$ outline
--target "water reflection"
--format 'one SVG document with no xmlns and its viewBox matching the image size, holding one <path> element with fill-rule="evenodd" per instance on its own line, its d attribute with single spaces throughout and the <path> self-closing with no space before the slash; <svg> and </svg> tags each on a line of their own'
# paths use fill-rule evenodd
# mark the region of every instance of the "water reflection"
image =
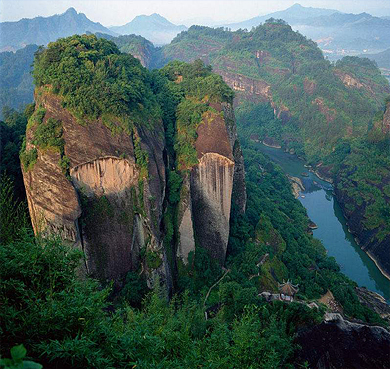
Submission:
<svg viewBox="0 0 390 369">
<path fill-rule="evenodd" d="M 270 148 L 260 144 L 259 145 L 260 150 L 281 166 L 285 172 L 291 176 L 300 178 L 305 188 L 299 200 L 307 210 L 309 218 L 317 224 L 318 228 L 313 231 L 314 236 L 322 241 L 325 247 L 328 251 L 328 255 L 335 257 L 340 266 L 342 272 L 362 286 L 379 293 L 390 302 L 390 281 L 385 277 L 381 273 L 374 263 L 364 251 L 358 246 L 348 228 L 340 207 L 332 193 L 332 185 L 319 179 L 304 166 L 304 162 L 300 160 L 295 156 L 277 149 Z"/>
</svg>

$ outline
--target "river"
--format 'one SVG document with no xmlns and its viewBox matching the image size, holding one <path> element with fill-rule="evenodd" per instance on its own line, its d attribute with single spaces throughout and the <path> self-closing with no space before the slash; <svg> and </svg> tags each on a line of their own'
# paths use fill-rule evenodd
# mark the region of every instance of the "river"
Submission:
<svg viewBox="0 0 390 369">
<path fill-rule="evenodd" d="M 332 191 L 332 185 L 319 179 L 316 175 L 310 172 L 304 166 L 304 162 L 293 155 L 286 153 L 282 150 L 269 147 L 259 143 L 259 149 L 265 154 L 269 156 L 272 161 L 280 165 L 287 174 L 301 179 L 305 189 L 301 194 L 299 200 L 306 209 L 309 218 L 317 224 L 318 228 L 313 231 L 314 236 L 321 240 L 328 252 L 328 255 L 334 257 L 338 263 L 343 273 L 353 280 L 360 286 L 376 292 L 385 297 L 388 302 L 390 302 L 390 282 L 379 270 L 374 263 L 364 251 L 358 246 L 348 228 L 340 207 Z"/>
</svg>

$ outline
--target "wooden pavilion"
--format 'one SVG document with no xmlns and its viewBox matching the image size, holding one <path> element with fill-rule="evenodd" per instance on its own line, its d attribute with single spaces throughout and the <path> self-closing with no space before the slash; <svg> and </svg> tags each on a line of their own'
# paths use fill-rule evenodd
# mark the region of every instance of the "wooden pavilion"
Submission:
<svg viewBox="0 0 390 369">
<path fill-rule="evenodd" d="M 296 293 L 299 291 L 298 285 L 293 285 L 289 280 L 285 283 L 284 279 L 282 284 L 278 284 L 280 299 L 285 301 L 289 301 L 292 302 Z"/>
</svg>

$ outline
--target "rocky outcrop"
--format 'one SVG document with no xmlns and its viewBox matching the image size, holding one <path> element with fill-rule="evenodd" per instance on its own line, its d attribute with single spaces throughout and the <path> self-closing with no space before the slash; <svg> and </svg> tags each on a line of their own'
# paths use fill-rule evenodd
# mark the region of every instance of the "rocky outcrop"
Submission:
<svg viewBox="0 0 390 369">
<path fill-rule="evenodd" d="M 31 220 L 35 232 L 38 233 L 50 234 L 54 233 L 59 235 L 65 240 L 80 247 L 81 249 L 81 239 L 78 224 L 78 220 L 81 214 L 81 208 L 76 191 L 73 185 L 63 174 L 58 164 L 61 155 L 57 152 L 48 150 L 44 153 L 39 153 L 37 160 L 34 166 L 33 170 L 23 170 L 24 181 Z"/>
<path fill-rule="evenodd" d="M 375 292 L 369 290 L 364 287 L 355 287 L 355 290 L 361 304 L 369 308 L 374 311 L 378 314 L 390 324 L 390 305 L 386 301 L 384 297 L 380 295 Z"/>
<path fill-rule="evenodd" d="M 61 98 L 42 89 L 36 95 L 36 105 L 47 109 L 42 124 L 51 118 L 61 121 L 63 133 L 64 154 L 68 160 L 68 175 L 59 167 L 60 153 L 53 149 L 36 146 L 38 154 L 37 161 L 33 167 L 23 171 L 30 213 L 35 232 L 55 233 L 85 252 L 85 268 L 87 273 L 99 278 L 120 280 L 129 271 L 142 267 L 149 277 L 158 272 L 163 279 L 167 276 L 164 263 L 164 253 L 161 245 L 160 226 L 163 211 L 162 207 L 165 190 L 165 167 L 163 158 L 164 144 L 162 122 L 153 121 L 153 130 L 135 126 L 130 133 L 123 130 L 119 134 L 107 127 L 101 119 L 82 124 L 68 111 L 61 106 Z M 135 141 L 148 159 L 146 170 L 142 170 L 135 154 Z M 34 147 L 34 133 L 37 126 L 32 126 L 27 130 L 26 149 Z M 148 263 L 139 255 L 148 253 L 161 262 Z M 119 122 L 111 122 L 119 129 Z"/>
<path fill-rule="evenodd" d="M 275 138 L 266 136 L 267 137 L 264 137 L 262 141 L 263 145 L 267 146 L 268 147 L 276 148 L 277 149 L 281 149 L 282 147 Z"/>
<path fill-rule="evenodd" d="M 195 251 L 195 246 L 194 227 L 192 213 L 193 215 L 192 204 L 192 200 L 190 188 L 190 174 L 186 174 L 184 178 L 181 190 L 179 208 L 178 212 L 179 236 L 178 248 L 177 253 L 179 258 L 186 264 L 188 261 L 188 257 L 190 253 Z"/>
<path fill-rule="evenodd" d="M 320 324 L 302 331 L 298 333 L 296 343 L 301 346 L 296 355 L 296 363 L 302 363 L 307 361 L 310 368 L 317 369 L 334 369 L 338 368 L 342 369 L 346 368 L 351 369 L 383 369 L 390 368 L 390 332 L 383 328 L 378 326 L 371 326 L 352 322 L 345 320 L 340 314 L 334 313 L 330 313 L 325 315 L 325 321 Z"/>
<path fill-rule="evenodd" d="M 386 110 L 384 114 L 383 123 L 383 133 L 388 134 L 390 133 L 390 102 L 388 102 L 386 108 Z"/>
<path fill-rule="evenodd" d="M 320 179 L 329 183 L 333 183 L 334 181 L 333 177 L 331 173 L 332 167 L 331 165 L 323 165 L 323 163 L 321 162 L 317 164 L 313 170 L 311 167 L 310 171 L 311 171 Z"/>
<path fill-rule="evenodd" d="M 317 87 L 317 85 L 315 81 L 310 79 L 306 77 L 303 82 L 303 87 L 306 94 L 312 95 L 316 89 Z"/>
<path fill-rule="evenodd" d="M 333 122 L 336 117 L 337 113 L 335 109 L 329 108 L 325 103 L 323 98 L 319 97 L 316 98 L 316 99 L 312 101 L 312 104 L 317 106 L 319 111 L 324 115 L 328 123 Z"/>
<path fill-rule="evenodd" d="M 257 58 L 260 65 L 267 64 L 268 61 L 271 55 L 268 51 L 264 50 L 258 50 L 255 52 L 256 60 Z"/>
<path fill-rule="evenodd" d="M 109 123 L 100 118 L 95 120 L 80 123 L 63 105 L 60 97 L 43 88 L 36 92 L 36 108 L 46 110 L 41 123 L 29 125 L 27 132 L 26 150 L 37 150 L 37 162 L 23 170 L 29 207 L 35 233 L 58 234 L 66 242 L 82 250 L 85 254 L 84 272 L 102 280 L 113 279 L 120 282 L 129 271 L 144 273 L 150 283 L 156 274 L 171 288 L 171 272 L 177 263 L 168 260 L 162 241 L 164 234 L 163 219 L 166 180 L 164 152 L 165 148 L 163 127 L 161 121 L 149 122 L 144 126 L 123 127 L 120 122 L 112 118 Z M 211 109 L 204 113 L 198 127 L 195 145 L 198 163 L 183 174 L 178 213 L 177 230 L 178 234 L 177 255 L 184 263 L 188 262 L 189 254 L 200 246 L 222 265 L 225 261 L 229 232 L 230 213 L 233 207 L 237 213 L 244 213 L 246 204 L 245 174 L 243 157 L 237 135 L 233 107 L 227 103 L 210 103 Z M 37 145 L 35 134 L 39 124 L 46 125 L 51 118 L 61 123 L 62 149 Z M 146 168 L 139 160 L 140 151 L 147 158 Z M 60 166 L 61 161 L 66 163 L 66 168 Z"/>
<path fill-rule="evenodd" d="M 383 117 L 384 118 L 375 124 L 379 126 L 379 128 L 383 135 L 389 135 L 390 133 L 390 100 L 386 105 L 386 109 L 383 116 Z"/>
<path fill-rule="evenodd" d="M 377 99 L 377 93 L 388 93 L 389 89 L 388 85 L 380 85 L 377 83 L 377 79 L 372 77 L 373 70 L 366 69 L 358 74 L 356 72 L 360 67 L 350 65 L 348 66 L 349 72 L 345 70 L 335 69 L 334 73 L 343 83 L 346 87 L 353 89 L 362 89 L 366 91 L 371 94 L 374 99 Z"/>
<path fill-rule="evenodd" d="M 227 85 L 233 89 L 233 90 L 242 93 L 237 96 L 238 100 L 244 98 L 244 99 L 256 102 L 262 101 L 265 102 L 272 101 L 272 97 L 270 89 L 272 87 L 264 81 L 251 78 L 240 74 L 234 73 L 224 70 L 215 69 L 215 72 L 222 76 Z"/>
<path fill-rule="evenodd" d="M 295 198 L 297 198 L 300 196 L 300 192 L 305 190 L 305 188 L 300 178 L 287 175 L 288 178 L 292 188 L 292 192 Z"/>
<path fill-rule="evenodd" d="M 342 81 L 345 86 L 359 89 L 363 87 L 363 84 L 358 80 L 349 74 L 337 69 L 334 72 L 335 75 Z"/>
<path fill-rule="evenodd" d="M 234 162 L 229 158 L 216 153 L 204 153 L 199 160 L 199 164 L 192 169 L 190 187 L 191 191 L 192 209 L 192 215 L 194 220 L 195 236 L 200 246 L 208 250 L 212 257 L 223 263 L 225 259 L 229 232 L 229 224 L 233 184 Z"/>
<path fill-rule="evenodd" d="M 216 104 L 212 106 L 217 113 L 205 113 L 197 131 L 198 136 L 195 145 L 198 158 L 198 164 L 193 166 L 185 178 L 182 186 L 178 220 L 179 236 L 178 256 L 184 263 L 188 263 L 188 256 L 190 252 L 194 252 L 196 247 L 199 246 L 207 250 L 211 256 L 223 264 L 226 254 L 229 231 L 229 224 L 232 201 L 239 212 L 244 212 L 246 203 L 245 174 L 242 154 L 237 137 L 233 110 L 230 104 Z"/>
<path fill-rule="evenodd" d="M 235 104 L 238 104 L 244 101 L 250 101 L 255 103 L 264 102 L 269 102 L 273 108 L 275 116 L 285 122 L 291 118 L 291 114 L 288 108 L 283 103 L 276 104 L 273 99 L 271 91 L 271 85 L 264 81 L 265 80 L 251 78 L 240 74 L 216 68 L 214 71 L 220 75 L 221 75 L 227 85 L 237 92 L 238 92 L 235 99 Z"/>
</svg>

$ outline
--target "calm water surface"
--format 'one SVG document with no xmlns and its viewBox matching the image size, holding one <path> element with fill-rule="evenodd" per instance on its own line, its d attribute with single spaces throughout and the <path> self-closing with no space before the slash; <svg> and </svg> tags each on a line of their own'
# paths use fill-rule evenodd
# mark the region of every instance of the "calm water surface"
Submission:
<svg viewBox="0 0 390 369">
<path fill-rule="evenodd" d="M 294 155 L 283 152 L 283 150 L 272 148 L 259 144 L 260 150 L 269 156 L 272 160 L 280 165 L 287 174 L 301 179 L 306 190 L 301 193 L 300 201 L 307 210 L 309 218 L 317 224 L 318 228 L 313 231 L 315 237 L 321 240 L 328 251 L 328 255 L 335 257 L 343 273 L 356 282 L 359 286 L 363 286 L 382 295 L 390 302 L 390 281 L 384 277 L 375 264 L 368 256 L 357 244 L 348 229 L 340 207 L 332 193 L 332 185 L 319 179 L 304 166 L 304 162 L 299 159 Z M 309 176 L 302 176 L 302 173 L 307 173 Z"/>
</svg>

